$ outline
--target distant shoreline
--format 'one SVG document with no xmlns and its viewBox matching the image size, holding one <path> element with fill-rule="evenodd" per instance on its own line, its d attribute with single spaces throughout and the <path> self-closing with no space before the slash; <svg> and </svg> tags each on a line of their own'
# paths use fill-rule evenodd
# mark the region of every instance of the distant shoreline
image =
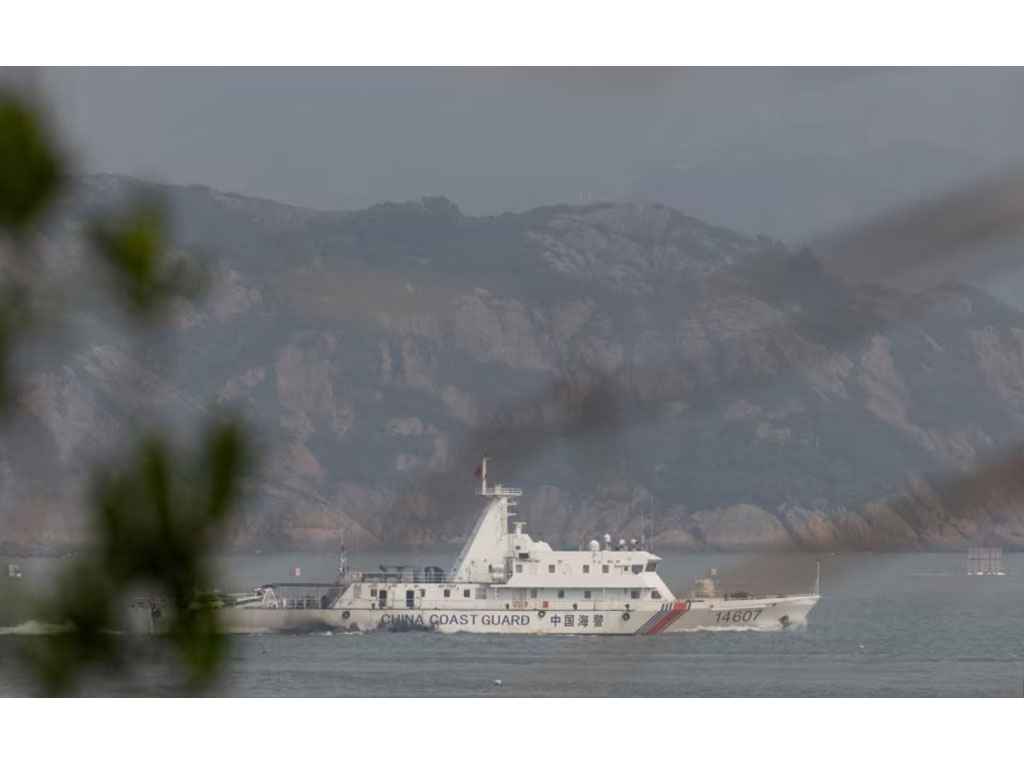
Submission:
<svg viewBox="0 0 1024 768">
<path fill-rule="evenodd" d="M 928 548 L 900 548 L 865 550 L 844 549 L 814 550 L 783 548 L 745 549 L 698 549 L 674 546 L 657 547 L 653 550 L 656 554 L 689 555 L 782 555 L 787 554 L 808 556 L 853 555 L 934 554 L 965 555 L 970 543 L 966 541 L 962 547 Z M 260 550 L 225 548 L 211 553 L 217 557 L 240 556 L 281 556 L 285 555 L 308 556 L 338 556 L 338 549 L 300 549 Z M 23 558 L 60 558 L 87 555 L 91 550 L 87 548 L 34 550 L 0 546 L 0 558 L 12 559 Z M 390 547 L 361 548 L 358 554 L 394 554 L 425 555 L 457 552 L 462 546 L 461 542 L 446 547 L 416 548 L 398 546 Z M 1011 554 L 1024 552 L 1024 548 L 1000 546 L 1004 553 Z"/>
</svg>

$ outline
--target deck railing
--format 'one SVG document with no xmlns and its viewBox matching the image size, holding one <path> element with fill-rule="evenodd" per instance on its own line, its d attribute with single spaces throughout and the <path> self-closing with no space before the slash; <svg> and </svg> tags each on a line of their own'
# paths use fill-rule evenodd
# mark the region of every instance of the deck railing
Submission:
<svg viewBox="0 0 1024 768">
<path fill-rule="evenodd" d="M 421 584 L 451 584 L 451 574 L 446 572 L 402 571 L 372 572 L 364 572 L 350 571 L 346 576 L 346 581 L 352 583 L 366 583 L 399 582 Z"/>
</svg>

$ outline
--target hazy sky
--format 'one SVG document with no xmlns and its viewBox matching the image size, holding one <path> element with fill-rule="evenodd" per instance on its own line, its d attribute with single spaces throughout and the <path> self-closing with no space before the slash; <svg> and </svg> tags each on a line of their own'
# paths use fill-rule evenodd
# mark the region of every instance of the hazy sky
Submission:
<svg viewBox="0 0 1024 768">
<path fill-rule="evenodd" d="M 599 197 L 618 198 L 650 168 L 749 153 L 854 152 L 901 141 L 919 141 L 974 156 L 979 165 L 1021 152 L 1024 111 L 1024 75 L 1011 70 L 701 70 L 571 73 L 412 69 L 68 69 L 47 71 L 40 77 L 87 170 L 151 174 L 174 182 L 199 183 L 321 208 L 354 208 L 381 201 L 444 193 L 470 212 L 496 211 L 572 199 L 584 188 Z"/>
<path fill-rule="evenodd" d="M 176 182 L 196 182 L 299 204 L 327 208 L 358 208 L 377 202 L 444 194 L 472 213 L 528 207 L 572 198 L 581 187 L 619 196 L 631 180 L 650 163 L 663 159 L 669 147 L 665 114 L 677 97 L 672 84 L 636 93 L 626 87 L 578 93 L 531 82 L 523 86 L 486 73 L 400 69 L 254 70 L 69 70 L 48 72 L 44 78 L 67 133 L 75 138 L 87 169 L 150 174 Z"/>
<path fill-rule="evenodd" d="M 797 69 L 577 70 L 460 70 L 396 69 L 49 69 L 36 76 L 83 170 L 141 175 L 176 183 L 192 183 L 319 208 L 352 209 L 383 201 L 444 194 L 472 215 L 521 209 L 544 204 L 657 196 L 701 217 L 753 234 L 762 231 L 793 241 L 842 226 L 904 202 L 936 194 L 971 179 L 1017 163 L 1024 150 L 1024 74 L 1018 70 Z"/>
</svg>

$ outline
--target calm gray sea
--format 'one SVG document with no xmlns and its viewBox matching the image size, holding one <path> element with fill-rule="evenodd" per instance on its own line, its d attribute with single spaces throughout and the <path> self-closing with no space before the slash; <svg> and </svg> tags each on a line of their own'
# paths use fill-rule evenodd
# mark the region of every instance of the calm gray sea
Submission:
<svg viewBox="0 0 1024 768">
<path fill-rule="evenodd" d="M 1024 694 L 1024 554 L 1006 553 L 1006 577 L 967 577 L 964 556 L 940 554 L 822 555 L 821 600 L 803 631 L 763 632 L 702 632 L 644 637 L 511 637 L 439 633 L 318 634 L 295 636 L 251 636 L 233 638 L 227 672 L 216 694 L 230 696 L 646 696 L 662 697 L 983 696 L 1017 697 Z M 659 570 L 680 596 L 707 567 L 717 567 L 739 587 L 806 591 L 814 584 L 815 556 L 667 555 Z M 271 581 L 288 581 L 290 567 L 302 567 L 301 580 L 330 580 L 338 562 L 331 556 L 297 554 L 232 556 L 221 560 L 225 587 L 242 589 Z M 0 696 L 22 695 L 31 692 L 14 644 L 37 640 L 0 629 Z M 369 568 L 381 563 L 434 563 L 448 568 L 454 555 L 369 555 L 356 558 L 355 566 Z M 30 583 L 43 584 L 61 560 L 19 560 Z"/>
</svg>

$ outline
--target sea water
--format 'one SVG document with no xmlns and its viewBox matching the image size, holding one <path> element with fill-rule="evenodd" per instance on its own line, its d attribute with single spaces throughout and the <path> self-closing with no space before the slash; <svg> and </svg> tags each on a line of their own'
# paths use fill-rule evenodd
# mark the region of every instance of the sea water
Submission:
<svg viewBox="0 0 1024 768">
<path fill-rule="evenodd" d="M 612 696 L 694 697 L 831 696 L 1022 696 L 1024 688 L 1024 554 L 1008 553 L 1003 557 L 1008 576 L 967 576 L 964 554 L 828 554 L 821 554 L 821 599 L 805 628 L 797 631 L 708 631 L 640 637 L 455 635 L 428 632 L 241 636 L 231 638 L 226 667 L 212 693 L 228 696 Z M 744 556 L 667 554 L 657 570 L 681 597 L 695 578 L 715 566 L 732 585 L 754 591 L 811 591 L 815 577 L 815 555 Z M 331 580 L 337 571 L 337 559 L 327 555 L 232 555 L 219 561 L 225 588 L 242 589 L 270 582 Z M 34 690 L 17 652 L 17 643 L 42 641 L 31 625 L 0 629 L 0 695 L 26 695 Z M 374 571 L 379 563 L 450 564 L 452 554 L 361 555 L 353 565 Z M 44 585 L 63 560 L 19 559 L 27 580 Z M 150 692 L 174 692 L 163 668 L 152 668 L 148 681 Z M 84 694 L 118 692 L 116 680 L 84 688 Z M 302 568 L 301 577 L 290 576 L 293 567 Z"/>
</svg>

